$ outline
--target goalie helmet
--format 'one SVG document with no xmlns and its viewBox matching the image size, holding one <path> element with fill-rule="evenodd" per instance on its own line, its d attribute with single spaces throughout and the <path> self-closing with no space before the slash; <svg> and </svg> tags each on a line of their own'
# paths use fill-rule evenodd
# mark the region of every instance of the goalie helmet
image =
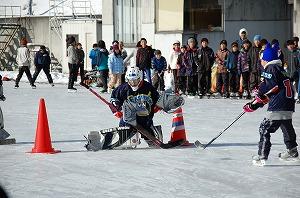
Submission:
<svg viewBox="0 0 300 198">
<path fill-rule="evenodd" d="M 143 78 L 143 74 L 141 70 L 138 67 L 134 66 L 133 67 L 129 67 L 126 72 L 125 79 L 127 83 L 128 81 L 128 83 L 132 89 L 133 91 L 137 91 L 139 87 L 141 84 Z"/>
</svg>

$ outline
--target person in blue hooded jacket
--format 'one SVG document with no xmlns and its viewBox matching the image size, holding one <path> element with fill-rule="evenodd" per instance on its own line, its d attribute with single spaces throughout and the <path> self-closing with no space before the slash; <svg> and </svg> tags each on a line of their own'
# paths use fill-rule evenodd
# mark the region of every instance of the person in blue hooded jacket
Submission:
<svg viewBox="0 0 300 198">
<path fill-rule="evenodd" d="M 49 53 L 44 45 L 42 45 L 41 44 L 40 49 L 36 54 L 34 59 L 34 63 L 36 67 L 35 69 L 35 73 L 34 73 L 32 78 L 34 83 L 41 70 L 43 70 L 47 77 L 48 81 L 51 86 L 54 86 L 52 77 L 50 73 L 50 66 L 51 60 L 49 54 Z"/>
<path fill-rule="evenodd" d="M 234 42 L 231 44 L 232 50 L 225 61 L 225 65 L 229 74 L 229 83 L 230 97 L 238 97 L 239 95 L 238 90 L 239 92 L 239 87 L 240 75 L 238 75 L 237 62 L 238 64 L 238 57 L 240 52 L 238 48 L 238 43 L 236 42 Z"/>
</svg>

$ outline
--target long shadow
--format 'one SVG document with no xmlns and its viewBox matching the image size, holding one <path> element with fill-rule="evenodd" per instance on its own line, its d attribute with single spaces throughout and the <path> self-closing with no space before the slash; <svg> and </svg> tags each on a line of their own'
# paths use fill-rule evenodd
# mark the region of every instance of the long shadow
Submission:
<svg viewBox="0 0 300 198">
<path fill-rule="evenodd" d="M 80 142 L 86 142 L 86 140 L 59 140 L 57 141 L 52 141 L 52 143 L 65 143 Z M 34 144 L 34 142 L 30 142 L 32 141 L 28 142 L 18 142 L 15 144 Z"/>
<path fill-rule="evenodd" d="M 62 151 L 59 153 L 75 153 L 88 152 L 87 150 L 74 150 L 70 151 L 66 150 L 68 151 Z"/>
<path fill-rule="evenodd" d="M 299 167 L 300 165 L 300 164 L 285 164 L 281 165 L 277 164 L 278 165 L 274 164 L 275 165 L 269 164 L 271 165 L 266 165 L 263 167 Z"/>
<path fill-rule="evenodd" d="M 258 143 L 214 143 L 216 144 L 212 144 L 208 147 L 235 147 L 250 146 L 258 146 Z M 281 145 L 283 144 L 273 143 L 271 144 L 274 145 Z M 204 142 L 203 144 L 205 145 Z"/>
</svg>

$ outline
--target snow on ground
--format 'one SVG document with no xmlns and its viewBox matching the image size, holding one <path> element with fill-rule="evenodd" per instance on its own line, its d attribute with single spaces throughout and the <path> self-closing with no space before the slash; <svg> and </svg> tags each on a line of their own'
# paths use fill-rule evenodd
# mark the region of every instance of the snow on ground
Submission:
<svg viewBox="0 0 300 198">
<path fill-rule="evenodd" d="M 37 84 L 37 89 L 31 89 L 28 83 L 21 82 L 18 90 L 13 89 L 14 82 L 4 82 L 4 90 L 7 100 L 0 103 L 5 119 L 5 127 L 17 141 L 17 144 L 0 146 L 0 184 L 6 188 L 12 198 L 37 197 L 41 198 L 52 197 L 114 197 L 150 198 L 181 197 L 187 198 L 210 197 L 235 197 L 239 198 L 250 197 L 299 197 L 300 191 L 300 163 L 285 163 L 277 160 L 277 154 L 285 149 L 281 131 L 277 131 L 272 137 L 273 145 L 267 167 L 253 167 L 251 163 L 251 156 L 257 153 L 258 127 L 265 113 L 265 108 L 244 116 L 209 147 L 205 150 L 193 148 L 164 150 L 158 149 L 116 150 L 93 152 L 87 152 L 84 147 L 83 135 L 92 130 L 97 130 L 116 126 L 118 122 L 112 115 L 107 107 L 86 89 L 78 87 L 78 93 L 67 93 L 67 85 L 57 84 L 54 88 L 47 84 Z M 245 100 L 205 99 L 187 99 L 184 108 L 184 118 L 188 139 L 191 143 L 197 140 L 207 142 L 233 121 L 240 112 Z M 63 151 L 57 154 L 28 154 L 33 145 L 35 135 L 39 98 L 45 98 L 51 134 L 54 148 Z M 164 141 L 169 141 L 172 116 L 164 113 L 157 113 L 155 119 L 155 124 L 163 124 L 164 136 Z M 294 124 L 299 140 L 300 126 L 299 104 L 294 117 Z M 107 99 L 109 94 L 103 94 Z"/>
</svg>

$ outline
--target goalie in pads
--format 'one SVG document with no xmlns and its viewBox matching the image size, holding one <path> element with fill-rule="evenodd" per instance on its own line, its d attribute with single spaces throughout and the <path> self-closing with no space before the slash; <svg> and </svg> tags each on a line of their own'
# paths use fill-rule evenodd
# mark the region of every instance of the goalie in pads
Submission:
<svg viewBox="0 0 300 198">
<path fill-rule="evenodd" d="M 181 96 L 163 93 L 160 96 L 158 92 L 149 82 L 143 80 L 143 72 L 137 67 L 128 67 L 125 77 L 126 82 L 114 89 L 111 95 L 111 102 L 117 111 L 112 112 L 116 117 L 120 119 L 119 126 L 128 128 L 124 134 L 119 134 L 124 132 L 124 130 L 118 132 L 120 138 L 117 144 L 111 144 L 114 134 L 115 133 L 106 133 L 104 139 L 99 143 L 101 138 L 94 134 L 92 141 L 89 137 L 89 143 L 93 145 L 87 145 L 88 150 L 112 149 L 113 148 L 121 145 L 138 132 L 131 126 L 139 125 L 148 131 L 159 140 L 163 140 L 162 132 L 158 128 L 154 127 L 153 122 L 154 113 L 162 110 L 168 113 L 172 112 L 183 105 L 184 101 Z M 142 135 L 149 146 L 153 146 L 152 142 Z"/>
</svg>

